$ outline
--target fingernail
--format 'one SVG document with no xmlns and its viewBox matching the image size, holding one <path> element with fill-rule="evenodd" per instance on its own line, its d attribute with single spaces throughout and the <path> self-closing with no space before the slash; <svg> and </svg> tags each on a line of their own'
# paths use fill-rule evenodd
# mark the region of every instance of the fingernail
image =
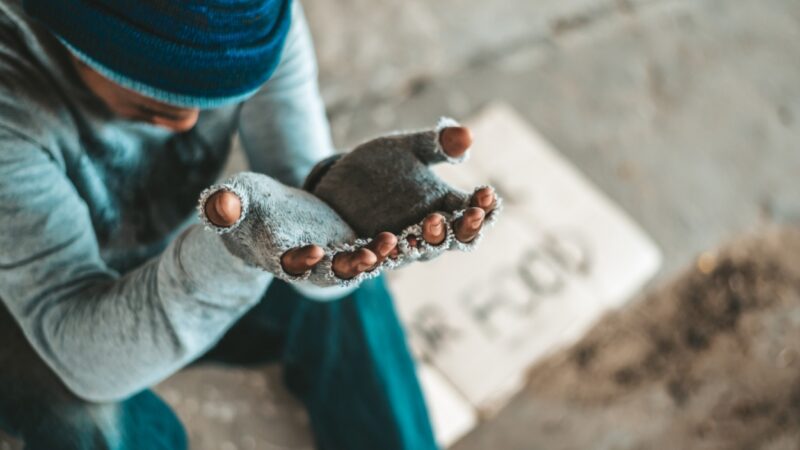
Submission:
<svg viewBox="0 0 800 450">
<path fill-rule="evenodd" d="M 493 200 L 493 194 L 490 190 L 489 192 L 485 192 L 479 195 L 478 202 L 479 206 L 485 208 L 490 206 Z"/>
<path fill-rule="evenodd" d="M 223 226 L 232 226 L 238 220 L 241 213 L 241 202 L 238 196 L 231 192 L 221 191 L 214 198 L 214 205 L 217 215 Z"/>
<path fill-rule="evenodd" d="M 439 219 L 437 222 L 432 225 L 431 225 L 430 229 L 434 234 L 437 237 L 444 233 L 444 224 L 443 220 Z"/>
<path fill-rule="evenodd" d="M 385 242 L 380 245 L 378 250 L 380 254 L 382 257 L 387 256 L 394 246 L 394 244 L 390 242 Z"/>
</svg>

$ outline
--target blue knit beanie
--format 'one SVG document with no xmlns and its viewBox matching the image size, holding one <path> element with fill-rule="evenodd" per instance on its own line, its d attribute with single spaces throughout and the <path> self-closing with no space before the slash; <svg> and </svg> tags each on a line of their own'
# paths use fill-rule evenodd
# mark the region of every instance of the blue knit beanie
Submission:
<svg viewBox="0 0 800 450">
<path fill-rule="evenodd" d="M 24 7 L 28 14 L 44 23 L 80 59 L 109 79 L 149 97 L 174 105 L 187 107 L 210 108 L 240 101 L 253 94 L 270 76 L 277 66 L 290 24 L 291 0 L 24 0 Z"/>
</svg>

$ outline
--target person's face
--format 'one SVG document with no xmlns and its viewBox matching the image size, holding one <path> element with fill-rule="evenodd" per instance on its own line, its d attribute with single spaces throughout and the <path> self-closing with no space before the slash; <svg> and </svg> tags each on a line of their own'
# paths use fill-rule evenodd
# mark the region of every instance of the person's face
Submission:
<svg viewBox="0 0 800 450">
<path fill-rule="evenodd" d="M 147 97 L 124 87 L 106 78 L 73 55 L 71 55 L 74 64 L 80 77 L 91 91 L 101 99 L 113 113 L 121 117 L 132 120 L 145 122 L 179 132 L 189 131 L 196 123 L 199 116 L 199 109 L 179 107 L 163 103 Z"/>
</svg>

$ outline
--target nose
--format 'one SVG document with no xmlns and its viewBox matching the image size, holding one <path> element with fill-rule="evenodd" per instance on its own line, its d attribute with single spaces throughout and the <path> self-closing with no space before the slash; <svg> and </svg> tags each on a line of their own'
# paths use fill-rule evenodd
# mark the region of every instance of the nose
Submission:
<svg viewBox="0 0 800 450">
<path fill-rule="evenodd" d="M 150 118 L 150 123 L 178 132 L 184 132 L 189 130 L 195 126 L 199 117 L 199 109 L 191 109 L 177 118 L 175 117 L 170 117 L 155 115 Z"/>
</svg>

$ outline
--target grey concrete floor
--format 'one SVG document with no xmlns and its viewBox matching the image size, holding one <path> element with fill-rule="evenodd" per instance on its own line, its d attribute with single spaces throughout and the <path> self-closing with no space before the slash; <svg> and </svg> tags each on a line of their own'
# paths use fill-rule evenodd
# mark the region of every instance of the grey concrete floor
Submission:
<svg viewBox="0 0 800 450">
<path fill-rule="evenodd" d="M 612 198 L 620 204 L 660 243 L 666 258 L 664 274 L 671 273 L 695 253 L 718 243 L 720 239 L 769 219 L 786 220 L 800 217 L 797 174 L 800 167 L 800 4 L 791 0 L 749 1 L 691 1 L 613 2 L 617 9 L 553 21 L 549 29 L 463 61 L 461 68 L 417 82 L 412 93 L 399 90 L 397 95 L 368 95 L 351 104 L 331 108 L 336 140 L 345 148 L 364 138 L 390 129 L 425 125 L 441 114 L 464 118 L 489 101 L 507 101 Z"/>
</svg>

